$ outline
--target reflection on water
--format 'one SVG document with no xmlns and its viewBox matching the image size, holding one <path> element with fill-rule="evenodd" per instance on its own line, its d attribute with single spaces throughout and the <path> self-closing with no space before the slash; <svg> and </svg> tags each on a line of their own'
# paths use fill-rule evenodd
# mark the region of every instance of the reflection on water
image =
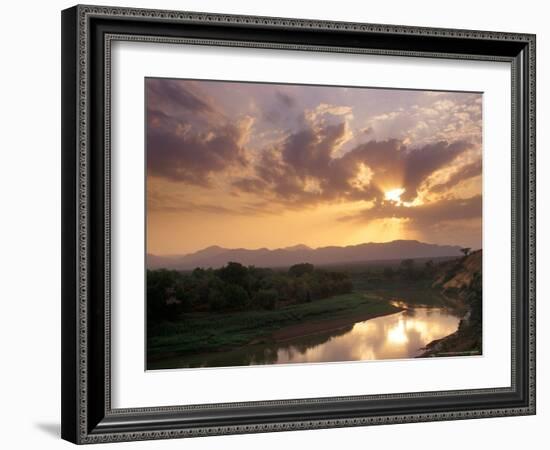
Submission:
<svg viewBox="0 0 550 450">
<path fill-rule="evenodd" d="M 432 341 L 446 336 L 454 332 L 458 328 L 459 318 L 440 308 L 411 308 L 399 313 L 381 317 L 354 324 L 351 330 L 342 335 L 331 338 L 322 345 L 313 346 L 304 351 L 295 351 L 294 345 L 278 350 L 277 363 L 372 360 L 406 358 L 418 356 L 422 348 Z"/>
<path fill-rule="evenodd" d="M 164 367 L 216 367 L 250 365 L 350 361 L 409 358 L 418 356 L 422 348 L 432 341 L 447 336 L 457 330 L 460 319 L 449 310 L 442 308 L 415 307 L 406 309 L 398 313 L 384 316 L 357 323 L 332 331 L 293 339 L 280 343 L 251 345 L 230 351 L 175 358 Z"/>
<path fill-rule="evenodd" d="M 392 300 L 389 302 L 392 306 L 403 309 L 409 309 L 409 305 L 405 301 L 399 300 L 395 299 L 397 300 Z"/>
</svg>

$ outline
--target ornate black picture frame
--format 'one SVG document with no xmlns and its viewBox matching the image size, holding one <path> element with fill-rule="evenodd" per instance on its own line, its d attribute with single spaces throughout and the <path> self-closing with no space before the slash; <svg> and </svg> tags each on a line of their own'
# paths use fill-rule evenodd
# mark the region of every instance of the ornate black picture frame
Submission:
<svg viewBox="0 0 550 450">
<path fill-rule="evenodd" d="M 78 444 L 229 434 L 522 415 L 535 414 L 535 35 L 524 34 L 244 16 L 90 6 L 76 6 L 62 12 L 62 438 Z M 367 54 L 510 62 L 512 70 L 512 174 L 512 361 L 511 386 L 484 389 L 301 399 L 126 409 L 111 408 L 110 297 L 110 55 L 111 43 L 117 40 L 226 46 Z"/>
</svg>

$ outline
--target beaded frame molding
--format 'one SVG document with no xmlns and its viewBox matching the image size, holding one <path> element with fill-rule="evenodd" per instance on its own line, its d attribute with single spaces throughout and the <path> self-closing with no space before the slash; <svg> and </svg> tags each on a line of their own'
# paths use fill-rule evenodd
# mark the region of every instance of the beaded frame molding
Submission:
<svg viewBox="0 0 550 450">
<path fill-rule="evenodd" d="M 535 414 L 535 35 L 523 34 L 294 19 L 77 5 L 62 12 L 62 438 L 78 444 L 183 437 L 461 419 Z M 252 402 L 125 409 L 111 408 L 110 298 L 110 86 L 111 44 L 115 41 L 131 41 L 276 49 L 494 61 L 503 61 L 511 64 L 512 228 L 512 359 L 511 387 L 498 388 Z"/>
</svg>

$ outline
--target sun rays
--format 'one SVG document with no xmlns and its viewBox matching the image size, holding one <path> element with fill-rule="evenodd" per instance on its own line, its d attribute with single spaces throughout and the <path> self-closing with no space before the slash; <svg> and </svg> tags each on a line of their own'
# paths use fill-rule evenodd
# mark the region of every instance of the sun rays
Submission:
<svg viewBox="0 0 550 450">
<path fill-rule="evenodd" d="M 392 201 L 400 205 L 402 204 L 401 197 L 401 195 L 405 192 L 405 188 L 397 188 L 385 192 L 384 196 L 385 200 L 390 201 Z"/>
</svg>

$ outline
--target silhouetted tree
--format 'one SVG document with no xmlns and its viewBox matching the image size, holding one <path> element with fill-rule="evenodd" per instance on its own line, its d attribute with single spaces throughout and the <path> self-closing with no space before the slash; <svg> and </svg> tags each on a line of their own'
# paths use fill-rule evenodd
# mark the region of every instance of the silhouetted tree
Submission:
<svg viewBox="0 0 550 450">
<path fill-rule="evenodd" d="M 220 311 L 226 309 L 228 306 L 228 300 L 224 294 L 219 290 L 214 288 L 209 290 L 208 297 L 208 301 L 209 309 L 213 311 Z"/>
<path fill-rule="evenodd" d="M 415 273 L 415 261 L 412 259 L 405 259 L 401 261 L 400 266 L 400 270 L 403 272 L 405 276 L 411 279 L 414 277 Z"/>
<path fill-rule="evenodd" d="M 254 298 L 254 303 L 261 308 L 271 310 L 275 308 L 276 302 L 278 297 L 277 292 L 273 289 L 260 289 L 256 294 Z"/>
<path fill-rule="evenodd" d="M 314 301 L 332 296 L 352 292 L 353 286 L 349 274 L 316 269 L 312 264 L 304 263 L 293 266 L 286 272 L 266 268 L 246 267 L 234 261 L 219 269 L 207 269 L 197 268 L 189 273 L 165 270 L 148 270 L 147 275 L 147 303 L 148 317 L 156 323 L 175 320 L 184 312 L 227 311 L 249 309 L 272 309 L 277 307 L 278 303 L 288 304 Z"/>
<path fill-rule="evenodd" d="M 435 266 L 433 260 L 428 260 L 425 264 L 425 270 L 424 268 L 425 274 L 425 276 L 428 278 L 432 277 L 435 271 Z"/>
<path fill-rule="evenodd" d="M 218 276 L 226 283 L 234 284 L 240 286 L 244 288 L 248 287 L 248 269 L 240 263 L 236 262 L 229 262 L 228 264 L 217 271 Z"/>
<path fill-rule="evenodd" d="M 247 291 L 243 287 L 236 284 L 229 284 L 225 286 L 224 293 L 226 303 L 229 308 L 234 309 L 242 309 L 247 306 L 249 301 L 249 297 Z"/>
<path fill-rule="evenodd" d="M 315 269 L 313 265 L 309 263 L 302 263 L 291 266 L 289 269 L 288 272 L 289 275 L 297 277 L 301 277 L 302 275 L 307 274 L 313 273 Z"/>
</svg>

